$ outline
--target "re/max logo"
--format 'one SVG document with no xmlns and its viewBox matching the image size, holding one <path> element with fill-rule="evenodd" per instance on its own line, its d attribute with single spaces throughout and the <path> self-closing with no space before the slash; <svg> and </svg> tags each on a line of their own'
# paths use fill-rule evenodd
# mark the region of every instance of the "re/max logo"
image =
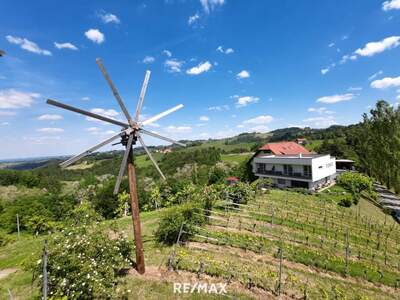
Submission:
<svg viewBox="0 0 400 300">
<path fill-rule="evenodd" d="M 227 284 L 225 283 L 214 283 L 208 284 L 210 283 L 195 282 L 197 283 L 173 283 L 173 292 L 176 293 L 199 293 L 220 294 L 226 294 L 227 292 L 226 288 Z"/>
</svg>

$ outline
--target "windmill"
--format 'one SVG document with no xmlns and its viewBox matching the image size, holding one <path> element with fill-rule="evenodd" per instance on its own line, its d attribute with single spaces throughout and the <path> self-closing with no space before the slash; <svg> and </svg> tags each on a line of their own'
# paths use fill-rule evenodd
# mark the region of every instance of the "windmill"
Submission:
<svg viewBox="0 0 400 300">
<path fill-rule="evenodd" d="M 150 71 L 146 71 L 134 117 L 133 119 L 126 108 L 122 99 L 102 63 L 101 59 L 97 58 L 96 62 L 102 73 L 128 122 L 117 120 L 91 112 L 87 111 L 50 99 L 46 100 L 48 104 L 74 112 L 99 120 L 113 124 L 121 127 L 121 131 L 117 134 L 107 139 L 79 154 L 68 159 L 60 164 L 63 169 L 100 148 L 118 139 L 125 148 L 121 164 L 114 188 L 114 195 L 118 193 L 123 176 L 128 167 L 128 175 L 132 214 L 133 227 L 136 250 L 136 259 L 137 271 L 142 275 L 145 271 L 143 249 L 137 192 L 135 168 L 133 162 L 133 146 L 138 141 L 142 146 L 162 178 L 166 180 L 156 161 L 145 144 L 142 138 L 142 134 L 148 135 L 178 145 L 185 146 L 185 144 L 179 142 L 148 130 L 142 127 L 150 124 L 183 107 L 182 103 L 176 106 L 143 121 L 139 120 L 150 76 Z"/>
</svg>

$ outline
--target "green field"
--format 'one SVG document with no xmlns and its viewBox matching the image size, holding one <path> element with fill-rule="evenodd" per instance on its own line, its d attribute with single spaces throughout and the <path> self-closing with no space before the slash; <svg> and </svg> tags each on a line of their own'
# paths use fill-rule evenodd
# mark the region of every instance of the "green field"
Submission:
<svg viewBox="0 0 400 300">
<path fill-rule="evenodd" d="M 397 299 L 396 280 L 400 280 L 399 229 L 398 224 L 388 218 L 385 225 L 383 216 L 379 209 L 362 199 L 357 207 L 349 209 L 339 207 L 329 194 L 309 195 L 277 190 L 267 194 L 260 194 L 246 205 L 228 209 L 222 202 L 213 210 L 207 226 L 198 229 L 197 234 L 188 243 L 177 248 L 175 264 L 176 271 L 167 271 L 167 261 L 174 248 L 159 245 L 155 242 L 153 234 L 163 210 L 141 213 L 147 272 L 143 277 L 132 270 L 124 278 L 122 287 L 131 290 L 129 299 L 176 299 L 171 286 L 174 281 L 193 282 L 199 279 L 206 282 L 228 282 L 228 294 L 240 299 L 267 298 L 276 295 L 279 278 L 279 261 L 278 248 L 283 250 L 281 286 L 280 293 L 286 297 L 299 299 L 306 295 L 308 299 Z M 10 291 L 16 299 L 31 299 L 40 293 L 35 285 L 31 286 L 31 273 L 24 268 L 27 263 L 39 257 L 44 239 L 51 236 L 34 237 L 23 234 L 20 239 L 0 249 L 0 270 L 16 271 L 0 280 L 0 299 L 8 299 Z M 132 226 L 130 216 L 116 220 L 118 229 L 126 233 L 132 238 Z M 207 295 L 195 294 L 181 297 L 185 299 L 210 299 Z M 101 224 L 106 230 L 113 221 L 106 221 Z"/>
</svg>

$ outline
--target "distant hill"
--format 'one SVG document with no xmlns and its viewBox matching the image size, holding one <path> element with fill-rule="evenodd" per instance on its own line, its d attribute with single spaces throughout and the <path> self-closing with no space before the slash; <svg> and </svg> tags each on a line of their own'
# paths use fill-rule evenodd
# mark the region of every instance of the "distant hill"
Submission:
<svg viewBox="0 0 400 300">
<path fill-rule="evenodd" d="M 175 150 L 184 151 L 193 151 L 201 148 L 214 147 L 219 149 L 224 153 L 241 153 L 252 152 L 257 148 L 262 145 L 269 142 L 290 141 L 300 137 L 320 144 L 321 140 L 332 139 L 345 136 L 346 131 L 358 125 L 342 126 L 334 125 L 327 128 L 319 129 L 293 127 L 277 129 L 267 133 L 247 132 L 231 137 L 219 139 L 197 140 L 180 140 L 188 146 L 184 148 L 175 145 L 167 146 L 149 146 L 150 151 L 155 152 L 159 152 L 167 148 L 171 148 Z M 33 169 L 45 166 L 53 162 L 57 162 L 66 158 L 66 156 L 61 157 L 34 158 L 0 161 L 0 169 L 26 170 Z M 87 157 L 86 160 L 99 160 L 108 159 L 120 156 L 122 151 L 97 152 Z M 144 150 L 141 146 L 134 149 L 137 156 L 144 154 Z"/>
</svg>

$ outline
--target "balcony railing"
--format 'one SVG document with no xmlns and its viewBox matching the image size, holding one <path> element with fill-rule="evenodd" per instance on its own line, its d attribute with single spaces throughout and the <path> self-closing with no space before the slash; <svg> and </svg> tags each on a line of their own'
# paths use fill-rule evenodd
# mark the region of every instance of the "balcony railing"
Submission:
<svg viewBox="0 0 400 300">
<path fill-rule="evenodd" d="M 265 170 L 261 169 L 257 169 L 257 174 L 268 175 L 283 177 L 291 178 L 308 179 L 312 179 L 312 178 L 311 174 L 297 173 L 298 172 L 286 173 L 286 174 L 280 171 Z"/>
</svg>

